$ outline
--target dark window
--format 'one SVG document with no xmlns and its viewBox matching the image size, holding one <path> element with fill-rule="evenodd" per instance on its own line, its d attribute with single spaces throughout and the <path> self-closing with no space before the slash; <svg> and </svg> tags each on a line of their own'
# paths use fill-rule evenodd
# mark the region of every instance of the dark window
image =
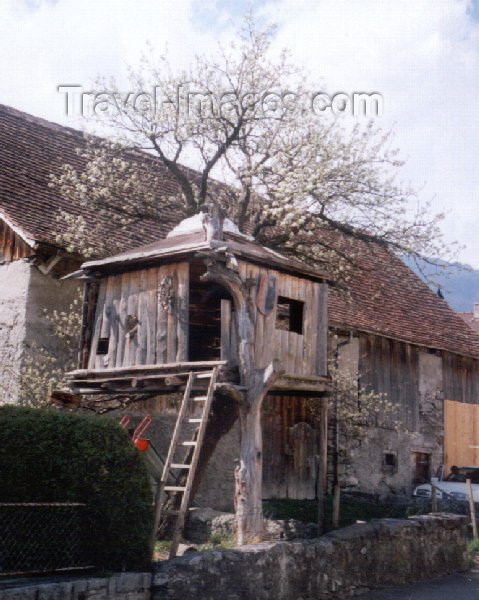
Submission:
<svg viewBox="0 0 479 600">
<path fill-rule="evenodd" d="M 392 452 L 387 452 L 383 454 L 382 471 L 385 473 L 394 474 L 397 470 L 397 455 Z"/>
<path fill-rule="evenodd" d="M 415 467 L 414 478 L 413 482 L 416 486 L 430 481 L 431 469 L 431 456 L 429 453 L 416 452 L 414 455 Z"/>
<path fill-rule="evenodd" d="M 109 338 L 99 338 L 96 354 L 99 355 L 104 355 L 108 354 L 109 342 Z"/>
<path fill-rule="evenodd" d="M 446 481 L 462 482 L 464 483 L 469 478 L 471 479 L 471 483 L 478 484 L 479 482 L 479 469 L 477 469 L 466 467 L 455 467 L 451 469 L 451 473 L 446 477 Z"/>
<path fill-rule="evenodd" d="M 280 296 L 278 298 L 277 310 L 276 329 L 293 332 L 299 334 L 303 334 L 303 315 L 304 303 L 300 301 Z"/>
</svg>

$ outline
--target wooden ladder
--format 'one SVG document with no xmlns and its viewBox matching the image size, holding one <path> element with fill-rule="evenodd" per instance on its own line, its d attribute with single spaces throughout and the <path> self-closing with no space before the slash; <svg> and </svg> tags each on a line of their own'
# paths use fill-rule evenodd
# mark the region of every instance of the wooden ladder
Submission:
<svg viewBox="0 0 479 600">
<path fill-rule="evenodd" d="M 172 542 L 170 549 L 169 558 L 173 558 L 176 554 L 183 529 L 186 513 L 188 509 L 190 496 L 196 470 L 213 397 L 218 368 L 214 367 L 212 371 L 196 372 L 189 373 L 187 382 L 161 478 L 159 482 L 155 498 L 155 513 L 152 542 L 153 549 L 156 541 L 158 529 L 162 516 L 177 516 Z M 167 484 L 171 469 L 187 470 L 188 472 L 185 486 L 176 486 Z M 173 460 L 177 449 L 180 445 L 186 447 L 193 447 L 190 463 L 174 463 Z M 202 396 L 191 397 L 193 385 L 196 379 L 210 379 L 207 394 Z M 168 495 L 173 493 L 183 494 L 179 510 L 169 511 L 163 511 Z M 195 433 L 193 439 L 187 440 L 182 438 L 183 424 L 198 423 L 199 427 Z M 187 417 L 188 407 L 191 402 L 202 403 L 201 417 L 195 418 Z"/>
</svg>

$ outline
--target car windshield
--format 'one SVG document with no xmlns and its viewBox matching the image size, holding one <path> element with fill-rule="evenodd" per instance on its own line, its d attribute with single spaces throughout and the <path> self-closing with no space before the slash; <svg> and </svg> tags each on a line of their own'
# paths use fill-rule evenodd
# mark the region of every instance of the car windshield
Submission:
<svg viewBox="0 0 479 600">
<path fill-rule="evenodd" d="M 479 484 L 479 468 L 460 467 L 455 469 L 446 477 L 446 481 L 457 482 L 466 482 L 466 479 L 471 479 L 471 483 L 475 484 Z"/>
</svg>

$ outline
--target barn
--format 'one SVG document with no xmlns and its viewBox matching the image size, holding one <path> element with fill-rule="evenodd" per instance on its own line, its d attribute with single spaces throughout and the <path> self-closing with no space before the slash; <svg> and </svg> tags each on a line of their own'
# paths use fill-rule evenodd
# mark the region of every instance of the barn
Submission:
<svg viewBox="0 0 479 600">
<path fill-rule="evenodd" d="M 345 438 L 335 421 L 335 403 L 330 403 L 329 420 L 330 483 L 337 473 L 342 487 L 382 496 L 409 494 L 414 483 L 426 479 L 441 464 L 477 463 L 479 342 L 476 334 L 400 260 L 379 245 L 341 237 L 335 240 L 354 255 L 354 273 L 347 298 L 332 288 L 328 296 L 329 358 L 360 387 L 386 394 L 397 407 L 395 415 L 367 425 L 358 436 Z M 70 380 L 78 390 L 105 391 L 103 384 L 123 391 L 156 385 L 164 393 L 163 365 L 187 362 L 223 362 L 234 349 L 226 322 L 233 317 L 230 298 L 217 288 L 209 298 L 197 268 L 199 257 L 188 256 L 188 266 L 171 273 L 172 255 L 162 265 L 161 246 L 171 250 L 175 237 L 165 237 L 184 217 L 180 208 L 168 212 L 161 222 L 146 219 L 134 225 L 122 241 L 128 251 L 151 243 L 153 248 L 139 250 L 146 255 L 132 259 L 135 253 L 86 268 L 90 274 L 97 269 L 104 288 L 92 278 L 82 305 L 90 318 L 83 331 L 80 364 Z M 62 341 L 53 337 L 43 311 L 66 310 L 80 287 L 76 279 L 62 279 L 84 263 L 84 257 L 72 254 L 59 241 L 59 211 L 72 207 L 49 186 L 50 173 L 59 173 L 65 161 L 80 169 L 84 166 L 76 150 L 86 147 L 83 133 L 45 121 L 8 107 L 0 106 L 0 283 L 0 364 L 2 371 L 2 402 L 21 401 L 18 383 L 25 361 L 37 343 L 59 358 L 62 354 Z M 274 352 L 284 353 L 289 370 L 263 404 L 264 458 L 264 497 L 314 497 L 318 489 L 319 427 L 306 406 L 310 395 L 324 392 L 310 342 L 303 348 L 297 322 L 302 301 L 298 282 L 304 281 L 309 290 L 324 285 L 319 274 L 300 272 L 303 267 L 281 264 L 281 259 L 270 255 L 254 258 L 251 254 L 264 251 L 232 232 L 227 245 L 236 245 L 232 255 L 255 283 L 252 289 L 262 298 L 267 299 L 271 274 L 276 277 L 277 289 Z M 226 431 L 214 452 L 197 497 L 202 504 L 223 507 L 232 499 L 232 474 L 238 441 L 234 414 L 217 417 Z M 166 338 L 155 339 L 142 328 L 142 319 L 129 321 L 130 337 L 121 340 L 114 327 L 107 330 L 108 314 L 97 330 L 96 306 L 107 300 L 121 311 L 122 294 L 131 288 L 139 310 L 166 324 Z M 139 419 L 145 413 L 158 414 L 151 431 L 161 450 L 166 453 L 176 413 L 175 394 L 162 394 L 133 407 Z M 188 325 L 159 309 L 153 299 L 162 285 L 167 304 L 168 288 L 184 302 L 179 314 L 188 315 Z M 151 157 L 135 152 L 130 159 L 152 162 L 164 189 L 174 195 L 176 182 Z M 102 215 L 87 214 L 89 221 L 106 236 L 118 235 Z M 202 328 L 205 344 L 195 346 L 202 317 L 208 315 L 209 326 Z M 271 347 L 258 345 L 258 360 L 271 356 Z M 272 328 L 271 318 L 260 313 L 263 330 Z M 154 379 L 144 379 L 154 355 Z M 97 369 L 107 371 L 105 381 L 98 382 Z M 131 377 L 133 368 L 145 373 L 139 378 Z M 152 253 L 154 265 L 149 263 L 148 251 Z M 117 368 L 122 373 L 110 377 Z"/>
</svg>

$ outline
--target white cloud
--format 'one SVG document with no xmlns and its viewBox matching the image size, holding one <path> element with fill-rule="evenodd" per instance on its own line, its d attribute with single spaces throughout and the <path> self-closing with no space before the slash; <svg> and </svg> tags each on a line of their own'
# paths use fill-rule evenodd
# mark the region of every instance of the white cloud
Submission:
<svg viewBox="0 0 479 600">
<path fill-rule="evenodd" d="M 324 77 L 329 91 L 377 91 L 383 95 L 385 110 L 381 123 L 386 128 L 394 127 L 396 142 L 407 162 L 403 176 L 417 188 L 424 186 L 421 197 L 434 199 L 436 209 L 449 211 L 444 228 L 449 239 L 456 239 L 466 246 L 461 259 L 479 267 L 479 171 L 477 164 L 479 129 L 479 23 L 470 16 L 472 6 L 464 1 L 401 0 L 401 2 L 378 0 L 280 0 L 269 4 L 266 10 L 279 24 L 279 43 L 292 48 L 294 57 L 308 67 L 313 75 Z"/>
<path fill-rule="evenodd" d="M 328 91 L 378 91 L 384 96 L 385 113 L 380 122 L 387 128 L 394 126 L 397 144 L 408 162 L 403 175 L 417 188 L 427 182 L 422 192 L 424 198 L 433 197 L 436 208 L 450 210 L 445 226 L 446 234 L 468 246 L 460 258 L 479 267 L 478 203 L 479 171 L 476 166 L 479 128 L 479 23 L 471 17 L 473 7 L 464 0 L 360 0 L 272 0 L 256 3 L 263 14 L 279 23 L 278 45 L 290 46 L 296 60 L 306 64 L 314 76 L 324 78 Z M 147 40 L 161 51 L 167 43 L 173 64 L 185 67 L 195 52 L 211 51 L 220 36 L 226 43 L 231 33 L 228 15 L 238 22 L 238 7 L 232 10 L 226 1 L 210 0 L 207 7 L 198 0 L 178 0 L 174 3 L 159 0 L 81 0 L 0 0 L 0 101 L 39 116 L 66 124 L 64 98 L 57 91 L 58 84 L 81 83 L 87 88 L 98 74 L 111 74 L 122 80 L 125 74 L 125 65 L 136 61 Z"/>
<path fill-rule="evenodd" d="M 177 65 L 186 65 L 193 54 L 209 46 L 212 40 L 192 25 L 192 3 L 188 0 L 180 0 L 173 3 L 151 0 L 104 0 L 100 2 L 93 0 L 69 0 L 25 2 L 16 0 L 1 0 L 0 5 L 0 55 L 3 59 L 0 74 L 0 102 L 61 122 L 66 123 L 64 97 L 56 91 L 59 84 L 82 84 L 87 90 L 98 74 L 113 75 L 121 81 L 125 76 L 127 64 L 136 63 L 148 40 L 161 52 L 168 45 L 172 60 Z"/>
</svg>

